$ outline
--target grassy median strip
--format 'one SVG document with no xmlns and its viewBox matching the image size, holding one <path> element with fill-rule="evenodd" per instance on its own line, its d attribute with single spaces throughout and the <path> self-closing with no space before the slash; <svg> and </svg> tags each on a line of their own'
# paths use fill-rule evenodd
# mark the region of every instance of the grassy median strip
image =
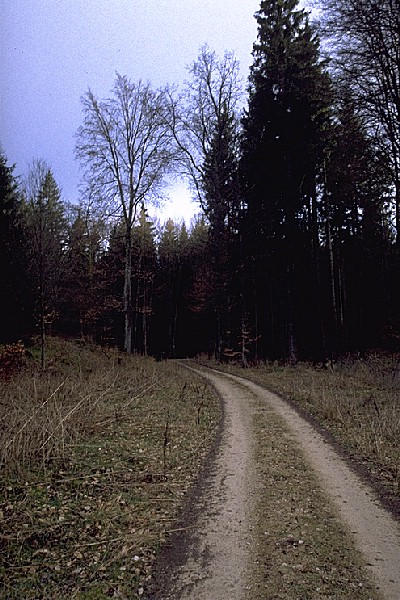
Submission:
<svg viewBox="0 0 400 600">
<path fill-rule="evenodd" d="M 254 418 L 255 442 L 258 483 L 258 498 L 257 513 L 254 518 L 255 528 L 254 569 L 249 585 L 249 599 L 276 600 L 372 600 L 380 597 L 369 581 L 369 575 L 362 565 L 362 558 L 352 543 L 350 534 L 340 522 L 330 503 L 321 489 L 311 469 L 306 463 L 298 444 L 288 432 L 280 418 L 264 405 L 260 405 Z"/>
<path fill-rule="evenodd" d="M 99 600 L 107 598 L 140 598 L 144 593 L 156 552 L 174 526 L 174 521 L 186 491 L 195 479 L 212 442 L 220 419 L 219 399 L 203 380 L 171 363 L 158 363 L 151 359 L 121 355 L 116 351 L 51 340 L 48 369 L 41 374 L 33 358 L 22 372 L 0 384 L 1 416 L 0 568 L 0 597 L 6 599 L 58 599 Z"/>
</svg>

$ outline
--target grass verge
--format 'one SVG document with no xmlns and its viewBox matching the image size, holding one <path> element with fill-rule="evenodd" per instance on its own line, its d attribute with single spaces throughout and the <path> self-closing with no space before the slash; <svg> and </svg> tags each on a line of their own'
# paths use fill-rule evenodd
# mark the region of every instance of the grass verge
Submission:
<svg viewBox="0 0 400 600">
<path fill-rule="evenodd" d="M 48 369 L 42 374 L 33 359 L 22 372 L 0 383 L 0 457 L 2 470 L 0 477 L 0 582 L 0 597 L 9 600 L 57 599 L 100 600 L 107 598 L 141 598 L 150 579 L 155 553 L 174 527 L 174 522 L 186 491 L 190 487 L 213 440 L 220 418 L 218 398 L 203 380 L 171 363 L 157 363 L 151 359 L 119 355 L 117 351 L 85 347 L 57 340 L 50 340 Z"/>
<path fill-rule="evenodd" d="M 378 493 L 395 514 L 400 515 L 400 380 L 399 375 L 400 355 L 386 355 L 372 354 L 363 359 L 349 359 L 338 363 L 333 370 L 317 368 L 307 363 L 300 363 L 296 366 L 288 366 L 271 363 L 262 364 L 257 367 L 246 369 L 233 365 L 223 365 L 207 361 L 207 364 L 249 379 L 286 398 L 323 428 L 330 433 L 344 453 L 362 467 L 364 473 L 376 485 Z"/>
</svg>

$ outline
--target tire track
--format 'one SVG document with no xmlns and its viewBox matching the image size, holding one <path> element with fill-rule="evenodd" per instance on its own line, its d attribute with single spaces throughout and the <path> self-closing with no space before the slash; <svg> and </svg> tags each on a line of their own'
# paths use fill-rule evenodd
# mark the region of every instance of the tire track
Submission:
<svg viewBox="0 0 400 600">
<path fill-rule="evenodd" d="M 281 398 L 249 380 L 210 369 L 195 369 L 184 363 L 179 364 L 205 377 L 216 389 L 224 403 L 225 421 L 220 443 L 213 466 L 203 482 L 193 507 L 190 532 L 174 541 L 175 546 L 180 545 L 180 552 L 171 552 L 161 570 L 161 592 L 152 596 L 153 600 L 244 600 L 249 597 L 248 583 L 251 570 L 251 550 L 253 546 L 252 519 L 257 500 L 256 468 L 253 452 L 253 432 L 252 420 L 259 405 L 264 403 L 284 420 L 293 439 L 300 447 L 342 520 L 353 534 L 355 544 L 361 552 L 380 593 L 387 600 L 400 600 L 400 531 L 398 523 L 380 504 L 372 492 L 351 470 L 324 438 L 304 419 Z"/>
</svg>

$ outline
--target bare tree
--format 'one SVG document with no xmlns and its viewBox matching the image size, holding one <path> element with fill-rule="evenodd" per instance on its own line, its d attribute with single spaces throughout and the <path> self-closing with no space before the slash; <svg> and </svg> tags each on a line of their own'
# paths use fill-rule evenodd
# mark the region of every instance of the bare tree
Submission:
<svg viewBox="0 0 400 600">
<path fill-rule="evenodd" d="M 201 206 L 210 223 L 209 236 L 210 253 L 213 269 L 213 301 L 215 317 L 215 356 L 220 358 L 227 328 L 230 280 L 233 269 L 229 264 L 233 229 L 237 226 L 237 220 L 239 200 L 238 181 L 239 129 L 239 115 L 242 96 L 242 88 L 239 72 L 239 65 L 233 54 L 227 51 L 221 60 L 208 46 L 203 46 L 196 61 L 190 67 L 191 78 L 186 84 L 186 88 L 178 101 L 171 101 L 171 123 L 180 158 L 181 171 L 189 180 L 194 188 Z"/>
<path fill-rule="evenodd" d="M 149 83 L 129 81 L 127 77 L 117 74 L 111 98 L 99 101 L 90 89 L 82 99 L 84 120 L 77 133 L 76 153 L 84 168 L 85 179 L 89 183 L 92 194 L 106 202 L 118 214 L 122 217 L 125 229 L 125 266 L 123 304 L 125 323 L 124 348 L 129 354 L 132 350 L 132 291 L 131 287 L 132 265 L 132 230 L 139 207 L 145 204 L 155 193 L 173 157 L 173 147 L 171 129 L 168 123 L 166 90 L 153 90 Z"/>
<path fill-rule="evenodd" d="M 232 52 L 226 52 L 223 58 L 219 59 L 214 51 L 206 45 L 201 48 L 197 61 L 190 66 L 191 79 L 186 83 L 186 88 L 179 99 L 173 99 L 170 93 L 170 107 L 171 113 L 170 120 L 175 141 L 179 152 L 181 171 L 193 186 L 203 210 L 207 213 L 207 205 L 205 201 L 204 186 L 206 160 L 215 143 L 216 137 L 224 136 L 226 131 L 227 118 L 233 120 L 238 130 L 238 116 L 243 92 L 239 72 L 239 64 Z"/>
<path fill-rule="evenodd" d="M 371 134 L 385 154 L 391 171 L 395 198 L 396 230 L 397 243 L 400 244 L 400 0 L 326 0 L 318 2 L 323 10 L 322 17 L 323 33 L 330 43 L 329 50 L 334 50 L 335 58 L 333 63 L 339 76 L 344 79 L 358 102 L 359 114 L 363 116 Z"/>
</svg>

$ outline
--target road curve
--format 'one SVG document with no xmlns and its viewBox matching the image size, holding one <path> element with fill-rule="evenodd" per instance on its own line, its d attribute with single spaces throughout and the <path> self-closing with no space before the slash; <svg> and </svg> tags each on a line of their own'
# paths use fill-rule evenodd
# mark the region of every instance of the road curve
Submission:
<svg viewBox="0 0 400 600">
<path fill-rule="evenodd" d="M 202 483 L 201 490 L 191 510 L 195 514 L 194 525 L 186 535 L 184 554 L 174 551 L 174 556 L 159 574 L 159 591 L 150 597 L 165 600 L 225 600 L 229 598 L 240 600 L 244 599 L 250 551 L 252 547 L 250 517 L 253 511 L 253 468 L 254 464 L 251 446 L 251 411 L 249 411 L 249 392 L 242 386 L 227 379 L 216 372 L 200 372 L 181 362 L 186 367 L 205 377 L 215 388 L 223 400 L 224 408 L 224 424 L 222 434 L 213 466 Z"/>
<path fill-rule="evenodd" d="M 246 596 L 246 575 L 249 563 L 252 537 L 250 516 L 254 506 L 254 483 L 255 471 L 252 453 L 252 430 L 251 421 L 256 403 L 264 402 L 284 419 L 295 440 L 300 444 L 306 459 L 312 466 L 324 489 L 336 507 L 341 518 L 348 526 L 382 595 L 385 600 L 400 600 L 400 526 L 387 511 L 383 509 L 371 490 L 360 480 L 318 432 L 281 398 L 249 380 L 209 369 L 198 370 L 181 363 L 207 379 L 217 390 L 224 402 L 225 422 L 221 441 L 213 470 L 209 474 L 195 505 L 196 521 L 182 560 L 168 574 L 168 583 L 161 596 L 153 596 L 165 600 L 220 600 L 228 598 L 243 600 Z"/>
<path fill-rule="evenodd" d="M 281 398 L 258 385 L 245 379 L 228 374 L 222 375 L 235 383 L 239 383 L 270 405 L 285 421 L 301 447 L 306 458 L 313 468 L 320 480 L 323 488 L 328 494 L 336 507 L 343 521 L 347 524 L 355 539 L 356 545 L 364 556 L 368 567 L 371 571 L 379 589 L 386 600 L 400 600 L 400 528 L 398 523 L 382 506 L 374 494 L 347 465 L 332 447 L 315 429 Z"/>
</svg>

